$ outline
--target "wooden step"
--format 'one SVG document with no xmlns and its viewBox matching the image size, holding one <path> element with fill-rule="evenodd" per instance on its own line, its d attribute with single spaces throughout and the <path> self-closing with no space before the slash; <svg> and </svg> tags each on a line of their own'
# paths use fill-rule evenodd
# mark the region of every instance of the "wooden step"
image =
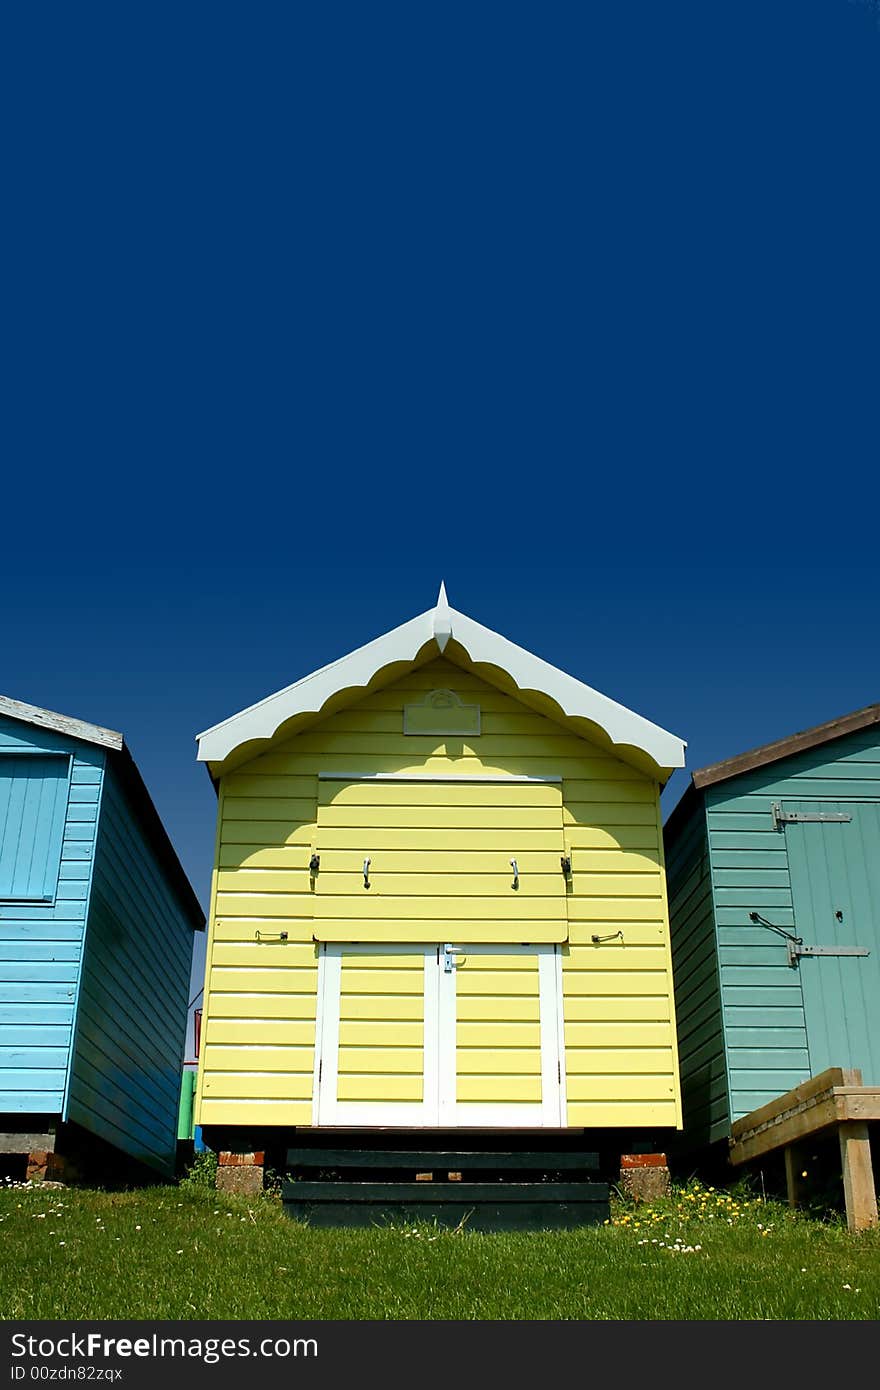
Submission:
<svg viewBox="0 0 880 1390">
<path fill-rule="evenodd" d="M 312 1181 L 287 1181 L 282 1187 L 283 1210 L 293 1219 L 324 1227 L 354 1227 L 427 1221 L 450 1230 L 462 1225 L 465 1230 L 484 1231 L 563 1229 L 600 1224 L 609 1217 L 609 1185 L 591 1182 L 563 1183 L 543 1182 L 439 1183 Z"/>
<path fill-rule="evenodd" d="M 521 1151 L 410 1150 L 321 1148 L 290 1148 L 287 1153 L 287 1168 L 293 1170 L 317 1169 L 324 1170 L 408 1170 L 414 1172 L 432 1172 L 437 1176 L 450 1172 L 583 1173 L 595 1173 L 599 1167 L 599 1154 L 594 1152 L 550 1151 Z"/>
</svg>

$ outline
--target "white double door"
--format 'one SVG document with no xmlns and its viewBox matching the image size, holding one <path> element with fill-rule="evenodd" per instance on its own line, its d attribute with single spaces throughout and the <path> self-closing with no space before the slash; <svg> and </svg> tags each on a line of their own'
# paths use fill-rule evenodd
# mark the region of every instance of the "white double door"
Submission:
<svg viewBox="0 0 880 1390">
<path fill-rule="evenodd" d="M 320 947 L 313 1120 L 319 1126 L 561 1127 L 565 1124 L 561 968 L 558 945 L 362 944 L 326 943 Z"/>
</svg>

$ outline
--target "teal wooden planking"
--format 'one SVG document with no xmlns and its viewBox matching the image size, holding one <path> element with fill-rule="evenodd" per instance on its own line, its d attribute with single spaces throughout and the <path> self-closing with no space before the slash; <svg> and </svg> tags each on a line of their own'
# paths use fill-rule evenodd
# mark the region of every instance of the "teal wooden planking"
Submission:
<svg viewBox="0 0 880 1390">
<path fill-rule="evenodd" d="M 706 819 L 702 802 L 697 802 L 687 818 L 679 817 L 676 835 L 664 834 L 665 858 L 670 912 L 674 994 L 682 1096 L 684 1129 L 691 1143 L 711 1143 L 727 1132 L 728 1101 L 721 1012 L 721 999 L 716 946 Z"/>
<path fill-rule="evenodd" d="M 826 955 L 801 958 L 798 965 L 809 1034 L 811 1063 L 818 1072 L 829 1066 L 859 1067 L 866 1082 L 880 1081 L 880 1023 L 877 1016 L 880 997 L 880 803 L 867 804 L 837 801 L 822 804 L 827 812 L 851 815 L 851 821 L 840 823 L 787 823 L 784 830 L 792 871 L 796 930 L 807 944 L 836 949 L 865 948 L 870 954 L 861 957 Z M 785 798 L 784 810 L 808 813 L 813 803 Z"/>
</svg>

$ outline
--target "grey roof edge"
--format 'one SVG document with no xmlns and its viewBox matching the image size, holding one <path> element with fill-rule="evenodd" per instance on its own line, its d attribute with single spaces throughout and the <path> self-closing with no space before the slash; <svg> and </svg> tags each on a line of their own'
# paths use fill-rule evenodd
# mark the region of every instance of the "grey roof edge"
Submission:
<svg viewBox="0 0 880 1390">
<path fill-rule="evenodd" d="M 45 729 L 106 749 L 139 818 L 152 847 L 177 895 L 193 930 L 205 930 L 206 917 L 138 768 L 121 733 L 0 695 L 0 714 L 32 726 Z"/>
</svg>

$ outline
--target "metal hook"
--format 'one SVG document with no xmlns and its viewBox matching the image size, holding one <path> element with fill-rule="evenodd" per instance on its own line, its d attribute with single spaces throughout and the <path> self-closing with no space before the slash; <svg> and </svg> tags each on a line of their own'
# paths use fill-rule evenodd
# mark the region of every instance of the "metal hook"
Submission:
<svg viewBox="0 0 880 1390">
<path fill-rule="evenodd" d="M 591 942 L 596 944 L 612 940 L 619 939 L 623 940 L 623 930 L 618 930 L 617 932 L 602 936 L 602 935 L 593 934 L 591 937 Z"/>
<path fill-rule="evenodd" d="M 519 885 L 519 872 L 516 858 L 509 861 L 513 871 L 514 876 L 512 886 L 516 890 Z"/>
<path fill-rule="evenodd" d="M 365 888 L 369 888 L 369 872 L 371 861 L 370 857 L 364 858 L 363 869 L 364 884 Z"/>
</svg>

